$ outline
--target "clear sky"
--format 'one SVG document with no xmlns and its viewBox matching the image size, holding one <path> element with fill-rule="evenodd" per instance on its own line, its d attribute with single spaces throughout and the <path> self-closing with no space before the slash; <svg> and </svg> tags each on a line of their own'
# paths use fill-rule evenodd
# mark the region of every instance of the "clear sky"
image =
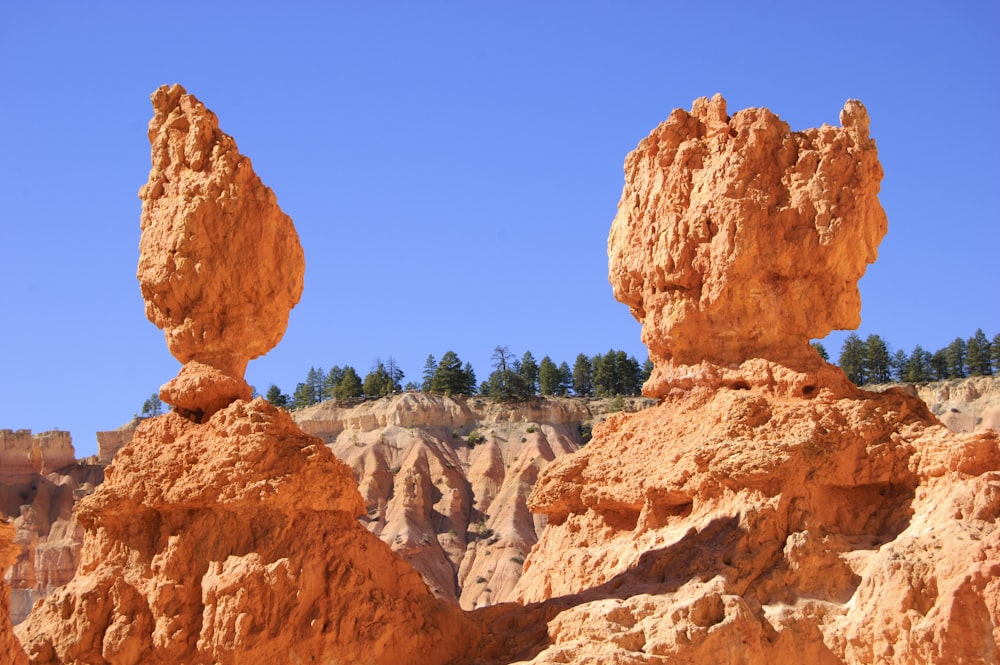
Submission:
<svg viewBox="0 0 1000 665">
<path fill-rule="evenodd" d="M 567 361 L 616 348 L 645 359 L 637 325 L 607 284 L 606 238 L 623 184 L 623 157 L 675 108 L 721 91 L 733 111 L 766 105 L 797 129 L 836 123 L 845 99 L 858 97 L 867 105 L 885 173 L 881 197 L 890 225 L 877 262 L 862 281 L 862 334 L 879 333 L 894 349 L 939 348 L 982 327 L 990 338 L 1000 331 L 998 281 L 1000 146 L 994 113 L 1000 106 L 1000 4 L 993 1 L 933 3 L 627 2 L 288 2 L 81 3 L 7 1 L 0 3 L 0 411 L 0 428 L 69 429 L 80 456 L 97 451 L 94 431 L 117 428 L 180 369 L 156 328 L 146 320 L 136 278 L 140 205 L 136 194 L 149 172 L 149 94 L 161 84 L 179 82 L 212 109 L 296 225 L 307 257 L 305 292 L 280 346 L 251 364 L 246 378 L 262 392 L 273 382 L 290 394 L 311 366 L 353 365 L 364 376 L 376 358 L 393 356 L 410 379 L 418 381 L 426 355 L 453 350 L 485 379 L 495 345 Z M 835 359 L 844 334 L 826 340 Z"/>
</svg>

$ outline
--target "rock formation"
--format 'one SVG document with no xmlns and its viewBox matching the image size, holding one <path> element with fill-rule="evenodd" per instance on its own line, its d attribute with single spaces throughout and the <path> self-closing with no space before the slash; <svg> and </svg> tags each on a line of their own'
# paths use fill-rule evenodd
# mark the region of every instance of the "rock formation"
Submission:
<svg viewBox="0 0 1000 665">
<path fill-rule="evenodd" d="M 26 655 L 14 634 L 9 609 L 9 589 L 5 581 L 5 574 L 8 567 L 16 560 L 20 553 L 20 548 L 13 544 L 14 528 L 4 520 L 0 520 L 0 662 L 10 665 L 26 665 L 28 661 Z"/>
<path fill-rule="evenodd" d="M 161 87 L 151 97 L 155 115 L 149 123 L 152 163 L 148 183 L 139 190 L 142 201 L 140 256 L 137 274 L 145 301 L 147 318 L 164 331 L 169 351 L 184 364 L 179 376 L 161 389 L 160 399 L 199 419 L 238 399 L 249 399 L 251 391 L 243 378 L 247 362 L 269 351 L 283 337 L 289 312 L 299 300 L 303 287 L 304 257 L 293 224 L 278 205 L 274 193 L 255 175 L 249 159 L 238 152 L 234 139 L 220 131 L 216 115 L 178 85 Z"/>
<path fill-rule="evenodd" d="M 530 497 L 530 507 L 548 517 L 548 525 L 528 560 L 514 597 L 556 606 L 548 620 L 548 639 L 531 663 L 892 663 L 996 663 L 1000 636 L 1000 443 L 994 432 L 953 436 L 916 397 L 898 388 L 879 394 L 857 390 L 832 366 L 821 365 L 808 349 L 809 338 L 858 321 L 856 283 L 886 227 L 876 196 L 881 173 L 861 103 L 847 102 L 840 129 L 825 127 L 796 134 L 766 109 L 750 109 L 728 117 L 723 99 L 698 100 L 690 113 L 676 111 L 627 158 L 625 188 L 608 245 L 614 293 L 638 316 L 657 368 L 645 391 L 663 397 L 658 407 L 607 419 L 588 446 L 547 466 Z"/>
<path fill-rule="evenodd" d="M 916 387 L 917 394 L 931 409 L 950 430 L 957 432 L 979 432 L 987 430 L 1000 431 L 1000 377 L 984 377 L 980 376 L 959 380 L 930 382 Z"/>
<path fill-rule="evenodd" d="M 32 663 L 241 663 L 300 662 L 662 665 L 712 662 L 778 665 L 797 663 L 995 663 L 1000 655 L 1000 438 L 992 431 L 953 435 L 910 390 L 861 391 L 811 350 L 808 341 L 830 329 L 858 323 L 857 281 L 886 229 L 877 194 L 881 173 L 862 104 L 848 101 L 838 127 L 795 133 L 766 109 L 750 109 L 729 117 L 720 96 L 675 113 L 627 158 L 625 190 L 608 244 L 614 291 L 640 319 L 656 368 L 644 390 L 660 399 L 658 406 L 607 418 L 586 448 L 548 460 L 543 445 L 569 448 L 558 428 L 531 433 L 514 423 L 468 454 L 406 428 L 425 417 L 420 396 L 401 398 L 392 411 L 303 417 L 303 426 L 326 437 L 359 472 L 362 488 L 327 446 L 263 400 L 243 399 L 243 364 L 284 331 L 284 320 L 263 332 L 238 324 L 230 337 L 227 311 L 243 312 L 255 302 L 224 291 L 172 290 L 209 261 L 195 252 L 173 260 L 169 243 L 143 257 L 173 275 L 148 294 L 186 368 L 165 390 L 176 411 L 141 423 L 107 469 L 107 481 L 78 504 L 76 520 L 87 529 L 78 575 L 46 599 L 16 631 Z M 432 594 L 412 567 L 358 522 L 360 515 L 416 562 L 437 546 L 451 557 L 462 545 L 441 539 L 441 528 L 479 515 L 512 475 L 523 492 L 535 472 L 541 474 L 528 501 L 542 532 L 511 595 L 518 600 L 464 612 Z M 198 111 L 153 124 L 154 155 L 183 156 L 196 172 L 217 153 L 202 150 L 204 107 L 176 87 L 153 95 L 158 116 L 172 105 Z M 201 196 L 203 181 L 175 191 L 172 171 L 155 163 L 145 197 L 144 226 L 154 229 Z M 9 563 L 10 528 L 0 523 L 0 568 Z M 0 647 L 20 657 L 0 613 Z M 515 462 L 498 439 L 522 435 Z M 352 426 L 364 420 L 381 426 L 378 441 Z M 499 521 L 516 536 L 528 521 L 512 515 Z M 467 437 L 460 408 L 451 427 Z M 469 465 L 469 487 L 457 477 Z M 192 214 L 207 225 L 213 214 Z"/>
<path fill-rule="evenodd" d="M 72 515 L 75 502 L 103 480 L 103 470 L 98 466 L 76 461 L 70 433 L 58 431 L 46 432 L 34 435 L 28 430 L 0 430 L 0 518 L 13 519 L 14 532 L 12 541 L 19 551 L 6 574 L 10 600 L 10 616 L 15 625 L 27 616 L 35 602 L 56 587 L 68 582 L 74 576 L 82 542 L 82 531 Z"/>
<path fill-rule="evenodd" d="M 335 454 L 352 468 L 367 508 L 362 522 L 421 573 L 430 588 L 439 596 L 471 609 L 506 601 L 521 574 L 523 561 L 544 527 L 544 519 L 527 511 L 527 497 L 538 475 L 552 459 L 579 449 L 581 426 L 603 419 L 610 401 L 546 397 L 516 404 L 500 404 L 478 397 L 448 396 L 409 392 L 351 406 L 328 401 L 292 414 L 302 430 L 325 440 Z M 625 404 L 627 411 L 649 406 L 652 400 L 630 398 Z"/>
<path fill-rule="evenodd" d="M 841 113 L 842 129 L 825 126 L 797 133 L 767 109 L 746 109 L 729 117 L 723 98 L 697 99 L 689 113 L 678 108 L 627 157 L 625 185 L 608 241 L 609 275 L 615 294 L 642 324 L 642 337 L 656 368 L 644 387 L 644 394 L 660 398 L 672 388 L 685 389 L 714 375 L 717 385 L 744 383 L 759 373 L 752 369 L 743 377 L 736 367 L 748 359 L 764 358 L 812 378 L 789 375 L 765 378 L 791 391 L 806 389 L 822 373 L 829 388 L 837 380 L 808 344 L 810 339 L 825 337 L 832 329 L 857 328 L 861 302 L 856 283 L 877 254 L 877 245 L 887 230 L 886 218 L 877 198 L 882 173 L 865 108 L 857 101 L 848 101 Z"/>
<path fill-rule="evenodd" d="M 33 663 L 271 663 L 275 662 L 446 663 L 472 651 L 482 631 L 456 607 L 432 596 L 416 572 L 356 521 L 366 509 L 348 467 L 336 459 L 322 440 L 303 434 L 286 413 L 261 400 L 242 399 L 243 371 L 246 360 L 267 350 L 283 335 L 288 309 L 297 297 L 304 269 L 293 231 L 230 138 L 218 132 L 214 116 L 178 86 L 153 93 L 155 116 L 150 129 L 154 163 L 149 184 L 143 188 L 143 238 L 140 277 L 150 319 L 165 327 L 171 351 L 186 363 L 181 375 L 163 390 L 176 410 L 143 422 L 106 471 L 105 483 L 78 504 L 77 519 L 86 529 L 80 566 L 73 580 L 50 595 L 16 631 Z"/>
</svg>

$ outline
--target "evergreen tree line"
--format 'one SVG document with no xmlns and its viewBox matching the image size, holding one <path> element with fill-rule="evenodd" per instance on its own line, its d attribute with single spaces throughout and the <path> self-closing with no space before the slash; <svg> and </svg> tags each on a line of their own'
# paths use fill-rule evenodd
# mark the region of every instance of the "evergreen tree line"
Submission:
<svg viewBox="0 0 1000 665">
<path fill-rule="evenodd" d="M 931 353 L 918 345 L 908 354 L 901 349 L 892 353 L 887 342 L 875 333 L 863 340 L 853 332 L 844 341 L 837 363 L 852 382 L 858 385 L 898 382 L 917 383 L 939 380 L 964 378 L 972 376 L 990 376 L 1000 373 L 1000 334 L 989 340 L 982 329 L 978 329 L 968 340 L 958 337 L 947 346 Z M 824 359 L 829 360 L 829 356 L 819 342 L 813 345 Z"/>
<path fill-rule="evenodd" d="M 623 351 L 611 349 L 607 354 L 590 356 L 579 353 L 572 368 L 565 362 L 557 364 L 548 355 L 537 361 L 529 350 L 518 358 L 506 346 L 496 346 L 491 358 L 493 370 L 487 379 L 477 385 L 476 373 L 470 363 L 462 361 L 454 351 L 449 350 L 439 360 L 432 354 L 426 358 L 420 384 L 412 381 L 402 385 L 404 374 L 392 357 L 385 361 L 377 359 L 369 373 L 362 379 L 353 366 L 335 366 L 327 373 L 320 367 L 310 367 L 304 381 L 298 384 L 290 397 L 272 383 L 265 395 L 265 399 L 276 406 L 293 409 L 303 408 L 329 399 L 344 400 L 359 398 L 376 398 L 404 390 L 447 395 L 482 395 L 498 402 L 522 401 L 537 395 L 574 396 L 632 396 L 640 394 L 642 385 L 652 371 L 652 363 L 647 359 L 643 365 Z"/>
</svg>

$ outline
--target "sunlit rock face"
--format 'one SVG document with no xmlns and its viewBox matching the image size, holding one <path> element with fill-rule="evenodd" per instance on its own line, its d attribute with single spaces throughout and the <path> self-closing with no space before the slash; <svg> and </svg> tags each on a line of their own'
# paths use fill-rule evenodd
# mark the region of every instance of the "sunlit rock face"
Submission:
<svg viewBox="0 0 1000 665">
<path fill-rule="evenodd" d="M 643 392 L 661 399 L 657 406 L 632 414 L 616 414 L 598 427 L 586 448 L 554 460 L 542 472 L 528 500 L 530 509 L 547 517 L 547 526 L 528 558 L 512 597 L 545 614 L 548 638 L 530 663 L 735 663 L 763 665 L 802 663 L 995 663 L 1000 655 L 1000 441 L 992 430 L 958 436 L 947 430 L 915 395 L 898 387 L 881 393 L 861 392 L 809 348 L 809 339 L 859 322 L 858 282 L 887 226 L 876 196 L 881 173 L 862 104 L 847 102 L 839 129 L 826 126 L 796 133 L 765 108 L 728 115 L 722 98 L 696 100 L 691 112 L 677 110 L 627 157 L 625 190 L 609 238 L 610 274 L 616 295 L 643 322 L 643 335 L 657 368 Z"/>
<path fill-rule="evenodd" d="M 656 368 L 644 391 L 649 396 L 660 397 L 672 387 L 688 387 L 692 375 L 724 374 L 730 383 L 741 379 L 727 371 L 752 358 L 764 358 L 795 370 L 816 371 L 822 366 L 808 341 L 826 336 L 832 329 L 855 329 L 860 321 L 859 279 L 874 260 L 888 222 L 877 197 L 883 173 L 869 129 L 869 116 L 860 101 L 848 101 L 841 112 L 841 128 L 827 126 L 796 132 L 767 108 L 750 108 L 729 116 L 723 97 L 696 100 L 690 112 L 677 109 L 626 157 L 625 184 L 608 240 L 609 276 L 616 298 L 628 306 L 642 325 L 642 337 Z"/>
<path fill-rule="evenodd" d="M 303 259 L 293 228 L 227 136 L 218 131 L 215 116 L 178 86 L 156 90 L 150 135 L 154 165 L 149 184 L 143 188 L 143 234 L 139 274 L 150 319 L 165 330 L 169 349 L 185 364 L 179 376 L 160 392 L 176 408 L 170 413 L 143 421 L 106 470 L 104 484 L 76 505 L 76 520 L 86 529 L 77 576 L 49 595 L 16 630 L 32 663 L 174 664 L 179 663 L 449 663 L 474 650 L 481 629 L 457 607 L 433 596 L 418 573 L 357 521 L 366 508 L 351 472 L 320 439 L 304 434 L 287 413 L 260 399 L 251 400 L 242 375 L 248 359 L 268 351 L 280 338 L 302 285 Z"/>
<path fill-rule="evenodd" d="M 21 548 L 14 543 L 15 535 L 15 528 L 0 518 L 0 662 L 12 665 L 26 665 L 28 661 L 25 653 L 14 634 L 9 609 L 9 601 L 10 591 L 5 580 L 8 567 L 16 562 L 20 554 Z"/>
<path fill-rule="evenodd" d="M 248 361 L 271 350 L 284 335 L 290 310 L 298 303 L 303 287 L 304 255 L 291 219 L 279 208 L 275 195 L 256 175 L 248 158 L 239 153 L 234 139 L 220 130 L 216 115 L 179 85 L 161 87 L 151 97 L 155 115 L 149 123 L 152 165 L 148 182 L 139 190 L 142 203 L 140 256 L 137 274 L 150 321 L 164 330 L 170 352 L 185 365 L 177 379 L 163 388 L 161 398 L 188 413 L 206 416 L 237 398 L 248 399 L 251 391 L 243 379 Z"/>
</svg>

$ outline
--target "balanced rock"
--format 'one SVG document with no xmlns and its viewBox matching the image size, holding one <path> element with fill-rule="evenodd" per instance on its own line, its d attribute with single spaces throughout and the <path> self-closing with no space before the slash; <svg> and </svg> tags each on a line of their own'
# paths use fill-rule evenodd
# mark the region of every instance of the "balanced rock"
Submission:
<svg viewBox="0 0 1000 665">
<path fill-rule="evenodd" d="M 113 663 L 117 665 L 195 663 L 244 664 L 281 663 L 450 663 L 475 650 L 482 630 L 456 606 L 433 597 L 418 573 L 357 521 L 366 509 L 351 472 L 320 439 L 302 433 L 288 414 L 259 398 L 251 402 L 242 377 L 248 359 L 268 351 L 281 337 L 302 285 L 303 259 L 294 230 L 228 137 L 218 131 L 215 116 L 177 85 L 154 93 L 153 172 L 143 192 L 143 235 L 139 273 L 150 319 L 165 329 L 169 349 L 186 364 L 179 377 L 161 391 L 178 409 L 142 423 L 105 471 L 106 481 L 77 504 L 76 519 L 86 530 L 77 575 L 52 593 L 15 629 L 32 663 Z"/>
<path fill-rule="evenodd" d="M 151 97 L 155 115 L 149 123 L 152 163 L 148 183 L 139 190 L 142 203 L 140 254 L 137 274 L 146 304 L 146 316 L 163 331 L 171 353 L 185 365 L 179 377 L 162 389 L 161 398 L 185 412 L 202 418 L 238 398 L 249 399 L 251 390 L 243 378 L 248 361 L 270 351 L 284 335 L 290 310 L 298 303 L 303 287 L 304 257 L 291 219 L 280 210 L 274 193 L 259 180 L 248 158 L 239 153 L 234 139 L 220 131 L 217 116 L 179 85 L 160 87 Z"/>
<path fill-rule="evenodd" d="M 747 380 L 732 370 L 748 359 L 780 360 L 782 366 L 814 373 L 824 368 L 808 340 L 825 337 L 831 330 L 857 328 L 861 303 L 856 283 L 877 256 L 877 246 L 887 229 L 886 217 L 877 197 L 882 174 L 865 107 L 859 101 L 848 101 L 841 113 L 842 128 L 826 126 L 797 133 L 767 109 L 746 109 L 729 117 L 722 96 L 697 100 L 689 113 L 678 108 L 628 156 L 625 166 L 626 181 L 608 241 L 609 275 L 615 294 L 642 324 L 642 338 L 656 367 L 643 393 L 658 398 L 672 387 L 687 388 L 693 376 L 718 375 L 720 384 Z M 794 380 L 780 390 L 799 391 L 805 384 Z"/>
</svg>

